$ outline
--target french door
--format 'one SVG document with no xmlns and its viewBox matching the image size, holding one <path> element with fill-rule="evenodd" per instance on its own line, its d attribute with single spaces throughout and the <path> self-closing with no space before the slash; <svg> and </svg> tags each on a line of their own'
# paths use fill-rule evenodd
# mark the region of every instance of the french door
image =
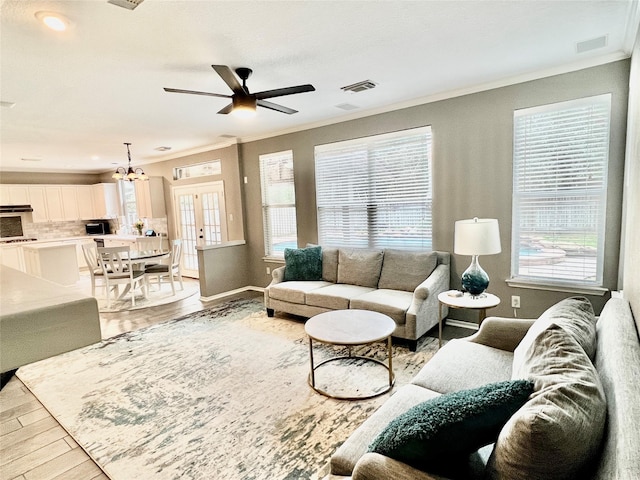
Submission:
<svg viewBox="0 0 640 480">
<path fill-rule="evenodd" d="M 183 244 L 183 250 L 182 269 L 185 276 L 199 278 L 197 252 L 195 247 L 220 244 L 227 241 L 227 234 L 224 198 L 224 188 L 223 181 L 173 188 L 174 210 L 176 214 L 176 227 Z"/>
</svg>

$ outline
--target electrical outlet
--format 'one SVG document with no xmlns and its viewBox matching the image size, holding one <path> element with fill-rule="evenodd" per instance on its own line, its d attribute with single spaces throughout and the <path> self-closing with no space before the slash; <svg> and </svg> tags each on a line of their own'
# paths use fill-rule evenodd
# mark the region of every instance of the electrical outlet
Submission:
<svg viewBox="0 0 640 480">
<path fill-rule="evenodd" d="M 270 267 L 266 267 L 266 272 L 267 274 L 271 274 L 271 270 Z"/>
<path fill-rule="evenodd" d="M 514 294 L 511 298 L 511 304 L 512 308 L 520 308 L 521 304 L 520 303 L 520 296 L 516 296 Z"/>
</svg>

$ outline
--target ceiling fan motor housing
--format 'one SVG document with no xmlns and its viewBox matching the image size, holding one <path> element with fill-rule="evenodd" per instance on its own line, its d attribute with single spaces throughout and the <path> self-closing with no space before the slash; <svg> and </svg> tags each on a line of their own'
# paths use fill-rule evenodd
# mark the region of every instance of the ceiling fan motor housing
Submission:
<svg viewBox="0 0 640 480">
<path fill-rule="evenodd" d="M 243 82 L 247 80 L 251 75 L 252 73 L 252 69 L 244 67 L 240 67 L 236 69 L 235 70 L 239 78 L 243 80 Z"/>
</svg>

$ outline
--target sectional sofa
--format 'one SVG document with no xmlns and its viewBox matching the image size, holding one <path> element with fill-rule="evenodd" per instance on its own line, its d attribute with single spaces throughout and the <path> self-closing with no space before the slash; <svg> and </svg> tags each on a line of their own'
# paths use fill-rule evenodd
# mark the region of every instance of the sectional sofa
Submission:
<svg viewBox="0 0 640 480">
<path fill-rule="evenodd" d="M 323 480 L 351 479 L 356 480 L 430 480 L 448 478 L 511 480 L 553 480 L 557 479 L 632 480 L 640 478 L 640 386 L 638 380 L 640 362 L 639 321 L 633 317 L 628 301 L 613 297 L 606 304 L 597 322 L 590 304 L 585 298 L 569 298 L 555 305 L 534 321 L 492 317 L 485 319 L 477 333 L 468 338 L 450 341 L 429 361 L 409 384 L 400 388 L 340 446 L 331 458 L 331 474 Z M 499 426 L 489 444 L 470 454 L 450 456 L 457 444 L 470 442 L 479 430 L 480 422 L 471 415 L 460 421 L 456 420 L 438 437 L 431 436 L 431 445 L 422 442 L 420 452 L 437 459 L 419 469 L 404 462 L 406 453 L 399 449 L 389 456 L 368 448 L 394 419 L 401 418 L 410 409 L 425 402 L 496 382 L 521 378 L 534 382 L 534 390 L 525 403 Z M 467 405 L 465 411 L 474 407 Z"/>
<path fill-rule="evenodd" d="M 393 336 L 407 340 L 411 349 L 415 350 L 418 339 L 438 323 L 438 294 L 450 289 L 450 254 L 446 252 L 415 252 L 387 249 L 328 248 L 311 246 L 291 253 L 302 254 L 312 253 L 311 248 L 321 253 L 321 265 L 317 273 L 291 277 L 294 266 L 290 264 L 273 270 L 271 283 L 264 290 L 264 301 L 269 316 L 273 316 L 276 310 L 302 316 L 309 317 L 331 310 L 346 309 L 362 309 L 376 311 L 390 316 L 397 324 Z M 447 309 L 443 308 L 442 318 L 446 317 Z"/>
</svg>

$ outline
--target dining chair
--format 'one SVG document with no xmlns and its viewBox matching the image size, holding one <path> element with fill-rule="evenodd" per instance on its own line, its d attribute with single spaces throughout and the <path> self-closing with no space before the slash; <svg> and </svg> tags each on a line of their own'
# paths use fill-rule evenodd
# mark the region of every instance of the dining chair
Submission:
<svg viewBox="0 0 640 480">
<path fill-rule="evenodd" d="M 89 270 L 91 281 L 91 288 L 92 296 L 95 296 L 96 280 L 100 280 L 104 289 L 105 284 L 105 280 L 103 275 L 103 271 L 98 259 L 98 245 L 94 242 L 89 243 L 83 243 L 82 247 L 84 258 Z"/>
<path fill-rule="evenodd" d="M 159 287 L 160 286 L 162 278 L 168 277 L 171 287 L 173 295 L 175 295 L 174 277 L 177 277 L 180 284 L 181 290 L 184 290 L 181 265 L 182 249 L 182 242 L 179 238 L 172 241 L 172 246 L 169 264 L 162 264 L 148 265 L 145 269 L 145 278 L 147 282 L 147 287 L 149 284 L 148 279 L 151 277 L 157 277 Z"/>
<path fill-rule="evenodd" d="M 145 299 L 147 298 L 145 275 L 144 270 L 135 270 L 130 255 L 130 246 L 120 246 L 118 247 L 98 247 L 98 257 L 102 270 L 107 290 L 107 308 L 111 307 L 111 294 L 114 290 L 116 298 L 123 298 L 127 293 L 131 292 L 131 300 L 132 306 L 135 306 L 135 296 L 136 290 L 140 289 Z M 125 289 L 121 295 L 119 295 L 119 285 L 125 284 Z"/>
</svg>

